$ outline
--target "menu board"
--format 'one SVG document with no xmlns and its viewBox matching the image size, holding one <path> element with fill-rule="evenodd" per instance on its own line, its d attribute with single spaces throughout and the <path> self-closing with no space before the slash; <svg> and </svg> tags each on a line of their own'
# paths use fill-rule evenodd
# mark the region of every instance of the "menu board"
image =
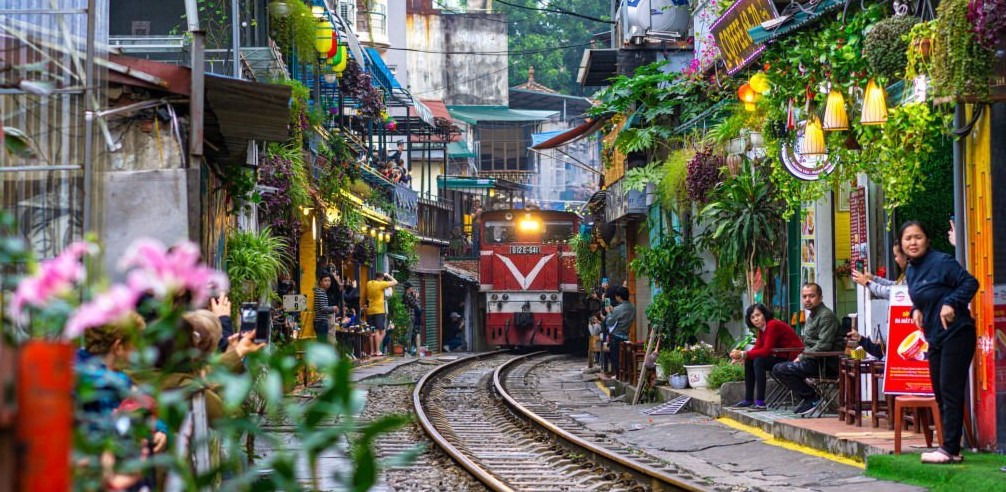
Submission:
<svg viewBox="0 0 1006 492">
<path fill-rule="evenodd" d="M 849 193 L 850 222 L 851 262 L 857 270 L 869 270 L 868 253 L 868 240 L 866 206 L 866 195 L 864 187 L 857 187 Z"/>
<path fill-rule="evenodd" d="M 801 225 L 801 239 L 800 243 L 801 251 L 801 283 L 806 283 L 817 282 L 816 271 L 817 248 L 815 236 L 816 228 L 816 215 L 813 203 L 806 203 L 803 212 L 803 219 Z"/>
</svg>

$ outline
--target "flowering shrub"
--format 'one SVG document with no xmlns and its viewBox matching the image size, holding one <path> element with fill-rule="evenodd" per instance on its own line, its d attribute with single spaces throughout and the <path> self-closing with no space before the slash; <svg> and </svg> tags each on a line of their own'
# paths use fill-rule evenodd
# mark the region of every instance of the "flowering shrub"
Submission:
<svg viewBox="0 0 1006 492">
<path fill-rule="evenodd" d="M 685 365 L 707 365 L 716 363 L 719 359 L 717 356 L 713 347 L 707 343 L 703 342 L 698 343 L 690 346 L 679 347 L 678 350 L 682 352 Z"/>
<path fill-rule="evenodd" d="M 1006 31 L 1006 0 L 971 0 L 968 5 L 967 18 L 973 26 L 973 31 L 979 44 L 988 49 L 997 49 L 1001 37 Z"/>
<path fill-rule="evenodd" d="M 706 148 L 696 153 L 687 166 L 686 189 L 690 200 L 705 204 L 709 194 L 719 181 L 720 168 L 725 165 L 725 159 L 721 156 L 713 154 L 712 149 Z"/>
<path fill-rule="evenodd" d="M 200 263 L 198 246 L 186 241 L 170 249 L 153 239 L 139 239 L 130 245 L 117 266 L 126 276 L 126 284 L 114 284 L 96 293 L 82 304 L 78 301 L 84 292 L 90 292 L 86 287 L 85 258 L 98 254 L 99 246 L 90 242 L 79 242 L 69 245 L 57 258 L 30 267 L 30 275 L 22 279 L 14 293 L 11 305 L 11 317 L 20 330 L 19 334 L 31 338 L 63 339 L 68 340 L 79 337 L 88 328 L 119 322 L 135 310 L 138 299 L 147 293 L 157 299 L 174 299 L 175 295 L 185 292 L 192 305 L 203 305 L 213 289 L 227 290 L 229 281 L 223 274 Z"/>
</svg>

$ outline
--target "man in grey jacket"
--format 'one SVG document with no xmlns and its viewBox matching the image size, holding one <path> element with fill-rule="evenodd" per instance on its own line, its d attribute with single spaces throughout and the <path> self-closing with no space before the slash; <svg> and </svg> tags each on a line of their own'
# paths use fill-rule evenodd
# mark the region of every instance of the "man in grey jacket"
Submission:
<svg viewBox="0 0 1006 492">
<path fill-rule="evenodd" d="M 805 354 L 807 353 L 840 351 L 844 349 L 844 333 L 841 332 L 839 323 L 834 312 L 823 304 L 823 294 L 820 286 L 815 283 L 807 283 L 802 287 L 801 296 L 803 305 L 810 313 L 803 331 L 805 350 L 795 361 L 781 363 L 774 366 L 772 372 L 775 378 L 794 392 L 802 400 L 793 412 L 802 415 L 810 414 L 821 403 L 814 389 L 806 383 L 805 378 L 818 378 L 820 365 L 829 362 Z"/>
<path fill-rule="evenodd" d="M 604 322 L 610 333 L 608 347 L 609 345 L 609 359 L 611 362 L 613 373 L 617 375 L 618 371 L 618 350 L 621 343 L 628 340 L 630 327 L 634 321 L 635 315 L 635 307 L 629 301 L 629 291 L 625 286 L 616 288 L 614 294 L 615 306 L 606 308 L 607 313 Z"/>
</svg>

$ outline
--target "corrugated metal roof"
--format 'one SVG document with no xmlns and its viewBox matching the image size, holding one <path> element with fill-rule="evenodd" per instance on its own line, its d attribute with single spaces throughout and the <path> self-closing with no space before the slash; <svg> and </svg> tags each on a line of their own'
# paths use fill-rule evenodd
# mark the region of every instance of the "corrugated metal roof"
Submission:
<svg viewBox="0 0 1006 492">
<path fill-rule="evenodd" d="M 447 106 L 452 118 L 470 124 L 476 124 L 480 122 L 515 122 L 538 121 L 545 120 L 557 114 L 557 111 L 525 110 L 512 109 L 504 106 Z"/>
<path fill-rule="evenodd" d="M 478 156 L 468 148 L 466 142 L 462 141 L 448 143 L 447 148 L 448 156 L 452 158 L 474 158 Z"/>
</svg>

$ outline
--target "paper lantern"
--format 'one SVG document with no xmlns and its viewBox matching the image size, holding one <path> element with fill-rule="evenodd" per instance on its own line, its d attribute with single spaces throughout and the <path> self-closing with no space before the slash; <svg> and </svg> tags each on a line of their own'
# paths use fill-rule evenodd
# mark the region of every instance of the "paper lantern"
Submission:
<svg viewBox="0 0 1006 492">
<path fill-rule="evenodd" d="M 332 46 L 330 50 L 327 54 L 326 58 L 331 59 L 336 56 L 339 50 L 339 46 L 338 31 L 333 29 L 332 32 Z"/>
<path fill-rule="evenodd" d="M 880 125 L 886 123 L 888 116 L 886 101 L 886 95 L 883 88 L 877 85 L 874 79 L 870 79 L 864 94 L 863 109 L 860 123 L 863 125 Z"/>
<path fill-rule="evenodd" d="M 332 59 L 335 60 L 332 64 L 332 68 L 334 72 L 338 75 L 340 75 L 344 72 L 348 65 L 348 59 L 349 59 L 346 46 L 340 45 L 338 47 L 336 57 Z"/>
<path fill-rule="evenodd" d="M 843 131 L 849 129 L 848 115 L 845 106 L 844 98 L 839 91 L 832 89 L 829 93 L 823 123 L 823 130 L 828 131 Z"/>
<path fill-rule="evenodd" d="M 741 101 L 745 103 L 752 103 L 756 102 L 758 95 L 753 89 L 749 83 L 747 83 L 738 88 L 738 96 Z"/>
<path fill-rule="evenodd" d="M 316 25 L 316 30 L 315 47 L 320 59 L 327 59 L 328 53 L 332 50 L 333 44 L 333 31 L 331 23 L 326 18 L 322 18 Z"/>
<path fill-rule="evenodd" d="M 754 74 L 749 81 L 749 85 L 750 85 L 753 91 L 759 94 L 765 94 L 770 88 L 770 83 L 768 78 L 766 74 L 762 72 L 757 72 L 759 73 Z"/>
<path fill-rule="evenodd" d="M 827 154 L 824 135 L 820 120 L 815 115 L 811 115 L 806 124 L 802 142 L 799 149 L 799 153 L 804 156 L 823 155 Z"/>
</svg>

